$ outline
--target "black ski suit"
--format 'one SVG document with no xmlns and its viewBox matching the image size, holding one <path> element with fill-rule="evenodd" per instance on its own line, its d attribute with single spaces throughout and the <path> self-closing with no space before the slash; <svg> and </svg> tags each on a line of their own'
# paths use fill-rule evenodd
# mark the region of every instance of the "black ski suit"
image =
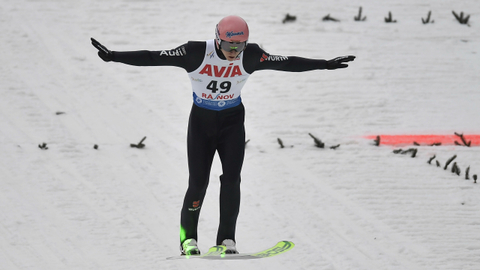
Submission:
<svg viewBox="0 0 480 270">
<path fill-rule="evenodd" d="M 215 152 L 218 152 L 222 165 L 223 174 L 220 178 L 221 182 L 220 197 L 220 222 L 217 237 L 217 246 L 225 239 L 231 239 L 235 241 L 235 231 L 240 202 L 240 176 L 244 158 L 245 140 L 244 117 L 245 119 L 244 105 L 241 103 L 236 106 L 221 110 L 212 110 L 193 104 L 189 120 L 187 141 L 188 147 L 189 184 L 184 200 L 181 212 L 181 223 L 180 242 L 192 238 L 198 240 L 197 229 L 200 211 L 209 181 L 211 167 Z M 113 52 L 113 61 L 138 66 L 174 66 L 183 68 L 189 73 L 198 69 L 206 57 L 212 57 L 206 50 L 207 46 L 205 41 L 191 41 L 171 50 L 152 51 Z M 328 68 L 327 60 L 315 59 L 310 59 L 292 56 L 276 56 L 270 55 L 254 43 L 249 43 L 243 53 L 243 68 L 249 74 L 259 70 L 274 70 L 298 72 L 311 70 Z M 227 62 L 220 50 L 216 47 L 216 55 Z"/>
</svg>

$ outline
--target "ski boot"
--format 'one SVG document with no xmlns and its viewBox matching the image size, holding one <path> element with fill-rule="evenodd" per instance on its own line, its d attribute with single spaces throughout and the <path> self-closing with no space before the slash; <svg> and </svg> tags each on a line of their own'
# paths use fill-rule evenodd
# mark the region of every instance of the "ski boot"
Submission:
<svg viewBox="0 0 480 270">
<path fill-rule="evenodd" d="M 222 245 L 226 247 L 225 254 L 239 254 L 239 253 L 236 248 L 236 242 L 230 239 L 226 239 L 222 242 L 221 246 Z"/>
<path fill-rule="evenodd" d="M 194 239 L 187 239 L 182 243 L 180 247 L 181 251 L 181 255 L 200 255 L 200 251 L 197 245 L 197 241 Z"/>
</svg>

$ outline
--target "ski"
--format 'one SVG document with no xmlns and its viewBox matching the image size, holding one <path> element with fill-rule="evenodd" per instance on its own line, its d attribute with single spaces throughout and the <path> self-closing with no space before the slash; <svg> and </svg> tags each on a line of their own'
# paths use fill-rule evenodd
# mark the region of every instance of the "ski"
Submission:
<svg viewBox="0 0 480 270">
<path fill-rule="evenodd" d="M 225 254 L 225 246 L 215 246 L 211 248 L 206 254 L 193 256 L 182 256 L 170 257 L 166 259 L 198 259 L 221 260 L 245 260 L 267 258 L 272 257 L 286 252 L 294 248 L 294 243 L 290 241 L 279 241 L 276 245 L 272 247 L 258 252 L 252 253 L 229 254 Z"/>
</svg>

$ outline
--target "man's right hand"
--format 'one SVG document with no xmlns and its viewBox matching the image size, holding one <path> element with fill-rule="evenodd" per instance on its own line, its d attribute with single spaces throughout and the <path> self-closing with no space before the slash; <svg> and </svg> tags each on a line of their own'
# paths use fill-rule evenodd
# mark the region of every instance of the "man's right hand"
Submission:
<svg viewBox="0 0 480 270">
<path fill-rule="evenodd" d="M 92 45 L 97 49 L 98 49 L 98 54 L 100 58 L 106 62 L 112 61 L 113 59 L 113 55 L 112 51 L 109 50 L 103 45 L 99 42 L 93 38 L 91 38 Z"/>
</svg>

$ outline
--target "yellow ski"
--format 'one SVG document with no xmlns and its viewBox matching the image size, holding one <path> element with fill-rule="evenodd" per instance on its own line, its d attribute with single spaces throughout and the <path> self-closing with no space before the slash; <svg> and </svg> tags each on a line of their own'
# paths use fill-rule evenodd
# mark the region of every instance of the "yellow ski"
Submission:
<svg viewBox="0 0 480 270">
<path fill-rule="evenodd" d="M 201 255 L 183 256 L 178 256 L 166 258 L 169 260 L 176 259 L 198 259 L 221 260 L 245 260 L 267 258 L 272 257 L 286 252 L 290 250 L 295 246 L 293 242 L 289 241 L 279 241 L 276 245 L 272 247 L 259 252 L 253 253 L 227 254 L 225 254 L 225 246 L 215 246 L 209 249 L 207 253 Z"/>
</svg>

